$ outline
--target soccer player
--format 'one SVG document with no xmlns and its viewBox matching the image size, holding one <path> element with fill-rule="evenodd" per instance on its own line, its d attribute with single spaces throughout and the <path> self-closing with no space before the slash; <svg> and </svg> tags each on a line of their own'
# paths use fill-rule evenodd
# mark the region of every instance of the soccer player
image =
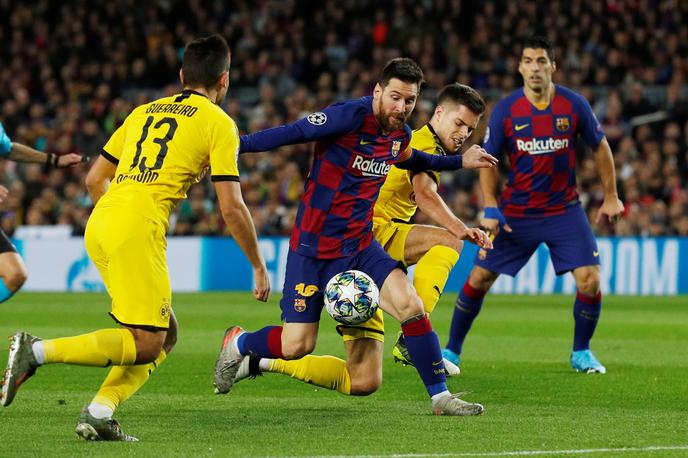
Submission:
<svg viewBox="0 0 688 458">
<path fill-rule="evenodd" d="M 41 364 L 62 363 L 102 367 L 113 366 L 96 396 L 79 417 L 76 429 L 77 436 L 91 440 L 136 441 L 135 437 L 125 434 L 112 416 L 115 409 L 143 385 L 151 374 L 164 360 L 176 342 L 177 323 L 172 310 L 171 289 L 166 261 L 166 234 L 170 212 L 192 184 L 198 181 L 209 166 L 222 214 L 233 236 L 246 254 L 253 268 L 255 298 L 266 302 L 270 289 L 265 263 L 259 252 L 255 230 L 247 208 L 241 196 L 237 163 L 239 136 L 234 122 L 219 106 L 227 91 L 229 82 L 230 50 L 225 40 L 217 35 L 192 41 L 186 48 L 180 73 L 183 92 L 137 107 L 109 140 L 87 176 L 87 186 L 96 206 L 86 228 L 85 243 L 89 256 L 99 270 L 112 301 L 111 317 L 122 327 L 102 330 L 79 336 L 47 340 L 41 340 L 24 332 L 17 333 L 12 340 L 6 377 L 2 385 L 2 404 L 6 406 L 11 403 L 19 387 Z"/>
<path fill-rule="evenodd" d="M 484 232 L 476 228 L 470 229 L 452 213 L 438 193 L 439 174 L 435 172 L 414 173 L 392 165 L 374 207 L 373 230 L 375 238 L 391 257 L 407 266 L 416 265 L 413 282 L 414 288 L 423 303 L 426 314 L 430 314 L 435 308 L 451 270 L 458 260 L 465 240 L 469 240 L 483 248 L 491 249 L 491 242 Z M 439 93 L 437 106 L 428 124 L 413 132 L 410 145 L 419 150 L 438 155 L 456 154 L 475 129 L 486 106 L 482 97 L 470 87 L 455 83 L 445 86 Z M 364 345 L 362 339 L 374 339 L 380 344 L 368 343 L 377 348 L 378 364 L 373 371 L 369 360 L 367 370 L 359 370 L 354 366 L 358 360 L 349 363 L 348 372 L 360 378 L 352 383 L 374 385 L 382 378 L 382 347 L 384 340 L 383 312 L 379 308 L 373 319 L 356 326 L 338 325 L 337 330 L 352 349 L 350 353 L 357 354 L 356 347 Z M 309 355 L 297 360 L 244 361 L 236 376 L 235 381 L 264 372 L 278 372 L 306 381 L 323 378 L 315 374 L 324 360 L 330 364 L 331 360 Z M 408 364 L 412 364 L 401 332 L 393 351 L 395 360 Z M 437 227 L 409 223 L 418 207 L 443 227 Z M 459 375 L 459 368 L 448 360 L 444 360 L 446 375 Z M 331 380 L 324 385 L 331 386 L 337 381 Z M 368 383 L 359 379 L 373 377 Z"/>
<path fill-rule="evenodd" d="M 525 85 L 500 101 L 495 107 L 490 119 L 485 140 L 485 149 L 496 156 L 508 150 L 510 163 L 510 173 L 499 207 L 497 201 L 497 169 L 480 171 L 480 176 L 485 205 L 484 216 L 480 224 L 495 235 L 494 250 L 478 252 L 474 268 L 458 296 L 444 357 L 459 365 L 464 340 L 475 318 L 481 309 L 484 297 L 500 273 L 515 276 L 542 242 L 548 245 L 555 272 L 559 275 L 571 271 L 576 282 L 577 292 L 573 307 L 574 327 L 573 349 L 570 360 L 575 371 L 605 373 L 607 369 L 595 358 L 589 347 L 601 310 L 598 248 L 585 213 L 581 206 L 576 187 L 574 144 L 578 136 L 593 150 L 604 190 L 604 200 L 597 214 L 598 222 L 603 216 L 613 221 L 622 214 L 624 207 L 617 194 L 613 156 L 606 138 L 587 101 L 580 95 L 567 88 L 552 83 L 552 74 L 556 69 L 553 47 L 543 37 L 532 37 L 525 41 L 518 66 Z"/>
<path fill-rule="evenodd" d="M 336 273 L 351 269 L 361 270 L 369 274 L 381 289 L 381 307 L 401 322 L 409 353 L 432 400 L 433 411 L 437 414 L 460 415 L 476 415 L 484 412 L 481 405 L 466 402 L 450 394 L 446 385 L 441 350 L 421 302 L 402 270 L 403 264 L 391 258 L 373 237 L 372 222 L 374 203 L 392 164 L 415 171 L 453 169 L 461 167 L 462 156 L 437 156 L 410 149 L 411 130 L 405 123 L 415 105 L 424 74 L 411 59 L 397 58 L 386 65 L 372 96 L 335 104 L 294 123 L 242 137 L 241 152 L 270 150 L 283 145 L 316 140 L 315 156 L 300 204 L 294 229 L 291 236 L 281 308 L 283 325 L 266 327 L 256 332 L 247 332 L 237 325 L 227 329 L 216 365 L 215 384 L 218 393 L 227 393 L 231 388 L 244 357 L 252 353 L 259 358 L 294 360 L 311 353 L 315 347 L 325 284 Z M 324 380 L 337 380 L 332 388 L 348 394 L 369 394 L 380 385 L 356 384 L 362 378 L 348 372 L 348 366 L 368 371 L 381 350 L 378 340 L 364 339 L 355 348 L 347 342 L 347 358 L 351 365 L 335 358 L 323 356 L 318 374 Z M 467 167 L 491 167 L 495 159 L 477 147 L 464 155 L 463 165 Z M 320 380 L 311 380 L 317 384 L 325 384 Z"/>
<path fill-rule="evenodd" d="M 5 131 L 4 126 L 0 122 L 0 157 L 17 162 L 45 164 L 51 167 L 64 168 L 84 161 L 84 156 L 72 153 L 60 156 L 49 153 L 43 153 L 28 146 L 17 142 L 12 142 Z M 7 301 L 18 291 L 27 279 L 27 270 L 25 264 L 12 243 L 4 232 L 0 229 L 0 303 Z M 9 190 L 0 184 L 0 203 L 7 195 Z"/>
</svg>

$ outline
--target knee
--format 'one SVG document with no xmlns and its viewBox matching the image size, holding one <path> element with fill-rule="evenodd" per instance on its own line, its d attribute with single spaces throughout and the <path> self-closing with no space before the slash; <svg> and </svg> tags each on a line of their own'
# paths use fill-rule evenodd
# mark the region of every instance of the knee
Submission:
<svg viewBox="0 0 688 458">
<path fill-rule="evenodd" d="M 24 266 L 18 266 L 10 270 L 3 278 L 5 285 L 10 291 L 15 292 L 21 288 L 28 278 L 28 274 Z"/>
<path fill-rule="evenodd" d="M 406 320 L 413 317 L 424 314 L 425 310 L 422 301 L 415 291 L 409 285 L 403 300 L 399 301 L 398 308 L 399 316 L 402 323 Z"/>
<path fill-rule="evenodd" d="M 175 346 L 177 342 L 178 336 L 178 325 L 176 319 L 172 313 L 170 322 L 170 326 L 168 330 L 163 344 L 163 348 L 168 355 Z"/>
<path fill-rule="evenodd" d="M 491 272 L 484 269 L 478 269 L 476 268 L 471 271 L 469 278 L 469 283 L 472 288 L 483 291 L 488 291 L 496 279 L 497 275 Z"/>
<path fill-rule="evenodd" d="M 313 352 L 315 346 L 315 342 L 303 341 L 296 341 L 292 342 L 282 343 L 282 355 L 283 359 L 288 360 L 292 360 L 299 359 Z"/>
<path fill-rule="evenodd" d="M 590 270 L 583 275 L 579 277 L 577 283 L 577 287 L 579 291 L 583 294 L 587 296 L 594 296 L 598 294 L 600 285 L 599 273 L 595 270 Z"/>
<path fill-rule="evenodd" d="M 380 387 L 382 382 L 382 378 L 381 374 L 368 374 L 364 377 L 359 377 L 351 380 L 351 390 L 350 394 L 356 396 L 367 396 L 372 394 L 376 392 Z"/>
<path fill-rule="evenodd" d="M 178 334 L 176 328 L 169 328 L 167 335 L 163 344 L 163 348 L 168 355 L 175 346 L 177 342 Z"/>
<path fill-rule="evenodd" d="M 450 248 L 457 252 L 460 255 L 463 249 L 464 243 L 464 241 L 452 236 L 448 240 L 444 240 L 441 244 Z"/>
</svg>

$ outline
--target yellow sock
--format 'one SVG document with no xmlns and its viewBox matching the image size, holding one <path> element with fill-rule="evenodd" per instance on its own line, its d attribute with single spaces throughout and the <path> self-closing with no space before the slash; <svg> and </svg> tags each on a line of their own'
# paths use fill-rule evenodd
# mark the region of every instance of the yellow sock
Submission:
<svg viewBox="0 0 688 458">
<path fill-rule="evenodd" d="M 45 358 L 45 363 L 63 363 L 80 365 L 105 367 L 111 365 L 133 365 L 136 359 L 136 348 L 133 335 L 128 329 L 103 329 L 84 335 L 48 340 L 44 340 Z"/>
<path fill-rule="evenodd" d="M 271 360 L 269 372 L 276 372 L 288 375 L 299 380 L 332 390 L 336 390 L 345 395 L 349 395 L 351 391 L 351 380 L 344 360 L 331 356 L 324 356 L 308 355 L 300 359 L 288 361 L 280 359 Z"/>
<path fill-rule="evenodd" d="M 416 266 L 414 274 L 414 279 L 413 283 L 417 293 L 423 302 L 426 313 L 430 314 L 434 309 L 446 284 L 450 271 L 457 262 L 459 258 L 459 254 L 453 249 L 445 246 L 438 245 L 431 248 L 426 254 L 421 257 Z"/>
<path fill-rule="evenodd" d="M 114 366 L 109 373 L 92 402 L 98 404 L 106 406 L 114 411 L 122 403 L 136 392 L 139 388 L 145 384 L 152 372 L 165 360 L 167 355 L 164 349 L 163 349 L 154 362 L 146 364 L 125 366 Z"/>
</svg>

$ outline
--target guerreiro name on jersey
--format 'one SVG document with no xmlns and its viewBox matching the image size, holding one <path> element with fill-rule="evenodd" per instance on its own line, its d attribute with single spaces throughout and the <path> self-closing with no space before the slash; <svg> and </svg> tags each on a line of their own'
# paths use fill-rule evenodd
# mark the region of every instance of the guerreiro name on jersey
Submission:
<svg viewBox="0 0 688 458">
<path fill-rule="evenodd" d="M 235 123 L 223 110 L 203 95 L 193 91 L 186 90 L 179 94 L 136 107 L 113 134 L 103 149 L 102 155 L 118 166 L 107 193 L 99 201 L 97 206 L 127 206 L 133 210 L 160 221 L 167 227 L 170 213 L 178 201 L 185 198 L 188 188 L 200 179 L 209 167 L 212 181 L 239 181 L 237 162 L 239 145 L 239 136 Z"/>
</svg>

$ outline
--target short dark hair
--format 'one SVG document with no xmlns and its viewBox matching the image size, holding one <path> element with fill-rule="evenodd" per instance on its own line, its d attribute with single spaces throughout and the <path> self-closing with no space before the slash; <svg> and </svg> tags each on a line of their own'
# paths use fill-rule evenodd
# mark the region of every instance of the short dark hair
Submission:
<svg viewBox="0 0 688 458">
<path fill-rule="evenodd" d="M 396 78 L 406 83 L 415 83 L 420 87 L 424 81 L 424 76 L 423 72 L 416 62 L 409 58 L 394 58 L 387 63 L 383 69 L 378 83 L 384 88 L 392 78 Z"/>
<path fill-rule="evenodd" d="M 190 86 L 201 86 L 205 88 L 209 88 L 215 85 L 222 73 L 229 69 L 230 57 L 230 49 L 225 39 L 217 33 L 207 37 L 195 39 L 186 46 L 183 59 L 182 68 L 184 75 L 184 84 Z"/>
<path fill-rule="evenodd" d="M 544 49 L 546 52 L 550 61 L 554 62 L 555 58 L 555 54 L 554 49 L 552 45 L 549 40 L 542 36 L 531 36 L 526 38 L 523 43 L 521 55 L 523 55 L 523 51 L 527 48 L 536 49 Z"/>
<path fill-rule="evenodd" d="M 476 90 L 469 86 L 458 83 L 453 83 L 442 88 L 438 97 L 438 105 L 441 105 L 447 102 L 465 106 L 472 112 L 477 115 L 482 115 L 486 108 L 486 104 L 484 100 Z"/>
</svg>

